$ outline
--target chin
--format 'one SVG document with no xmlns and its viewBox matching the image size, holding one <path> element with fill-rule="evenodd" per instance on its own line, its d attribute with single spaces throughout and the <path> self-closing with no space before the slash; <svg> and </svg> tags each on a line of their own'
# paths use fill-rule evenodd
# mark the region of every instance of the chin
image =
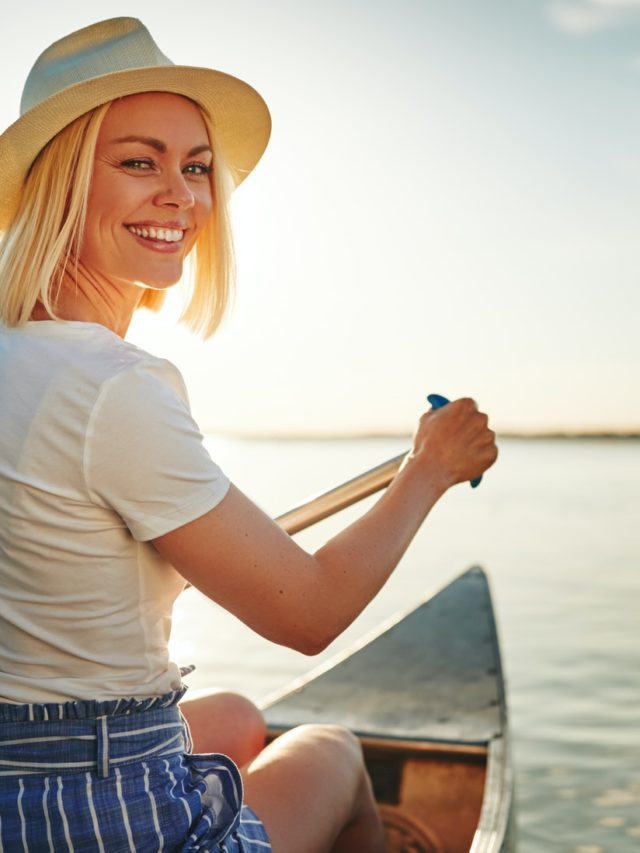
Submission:
<svg viewBox="0 0 640 853">
<path fill-rule="evenodd" d="M 161 274 L 154 275 L 147 273 L 142 275 L 133 282 L 140 288 L 159 291 L 163 291 L 176 285 L 182 277 L 184 271 L 181 269 L 172 273 L 165 271 Z"/>
<path fill-rule="evenodd" d="M 180 277 L 170 279 L 161 281 L 155 280 L 140 280 L 133 283 L 140 289 L 157 291 L 161 292 L 169 289 L 175 286 L 180 281 Z"/>
</svg>

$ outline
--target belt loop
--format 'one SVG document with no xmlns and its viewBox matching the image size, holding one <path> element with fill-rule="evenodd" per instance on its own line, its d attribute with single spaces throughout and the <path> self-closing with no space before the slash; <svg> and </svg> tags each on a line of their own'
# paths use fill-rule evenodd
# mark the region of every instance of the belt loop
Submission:
<svg viewBox="0 0 640 853">
<path fill-rule="evenodd" d="M 100 778 L 107 778 L 109 774 L 109 749 L 108 718 L 107 715 L 96 717 L 97 762 L 97 773 Z"/>
</svg>

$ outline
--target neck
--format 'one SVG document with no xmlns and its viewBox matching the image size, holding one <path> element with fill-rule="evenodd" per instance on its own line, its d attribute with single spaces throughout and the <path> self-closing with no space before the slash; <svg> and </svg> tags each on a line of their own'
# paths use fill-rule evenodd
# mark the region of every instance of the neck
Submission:
<svg viewBox="0 0 640 853">
<path fill-rule="evenodd" d="M 66 269 L 54 303 L 56 319 L 75 321 L 92 322 L 103 325 L 124 339 L 132 317 L 133 313 L 138 306 L 144 292 L 142 288 L 129 283 L 108 280 L 99 274 L 74 263 L 70 270 Z M 42 320 L 53 319 L 39 301 L 31 315 L 31 320 Z"/>
</svg>

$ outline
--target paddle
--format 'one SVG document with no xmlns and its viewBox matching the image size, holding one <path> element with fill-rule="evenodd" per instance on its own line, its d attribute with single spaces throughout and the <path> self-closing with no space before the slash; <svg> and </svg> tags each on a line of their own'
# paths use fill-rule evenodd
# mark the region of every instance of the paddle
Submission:
<svg viewBox="0 0 640 853">
<path fill-rule="evenodd" d="M 287 533 L 294 534 L 384 488 L 392 481 L 406 455 L 405 452 L 363 473 L 328 491 L 312 497 L 298 506 L 279 516 L 275 520 Z"/>
<path fill-rule="evenodd" d="M 363 473 L 328 491 L 310 498 L 303 503 L 276 518 L 275 520 L 288 534 L 294 534 L 384 488 L 392 481 L 406 455 L 407 451 Z M 450 402 L 446 397 L 431 393 L 427 398 L 434 409 L 440 408 Z M 479 477 L 469 482 L 473 488 L 477 487 L 483 477 Z"/>
</svg>

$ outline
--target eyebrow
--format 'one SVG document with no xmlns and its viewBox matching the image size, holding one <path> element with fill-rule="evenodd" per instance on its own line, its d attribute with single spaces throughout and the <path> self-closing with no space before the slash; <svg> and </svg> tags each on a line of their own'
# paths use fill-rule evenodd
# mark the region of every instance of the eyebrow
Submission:
<svg viewBox="0 0 640 853">
<path fill-rule="evenodd" d="M 136 142 L 153 148 L 161 153 L 166 153 L 167 147 L 165 143 L 155 138 L 132 135 L 113 140 L 114 144 L 120 144 Z M 191 157 L 204 152 L 212 153 L 211 145 L 205 144 L 194 147 L 188 152 L 187 156 Z"/>
</svg>

